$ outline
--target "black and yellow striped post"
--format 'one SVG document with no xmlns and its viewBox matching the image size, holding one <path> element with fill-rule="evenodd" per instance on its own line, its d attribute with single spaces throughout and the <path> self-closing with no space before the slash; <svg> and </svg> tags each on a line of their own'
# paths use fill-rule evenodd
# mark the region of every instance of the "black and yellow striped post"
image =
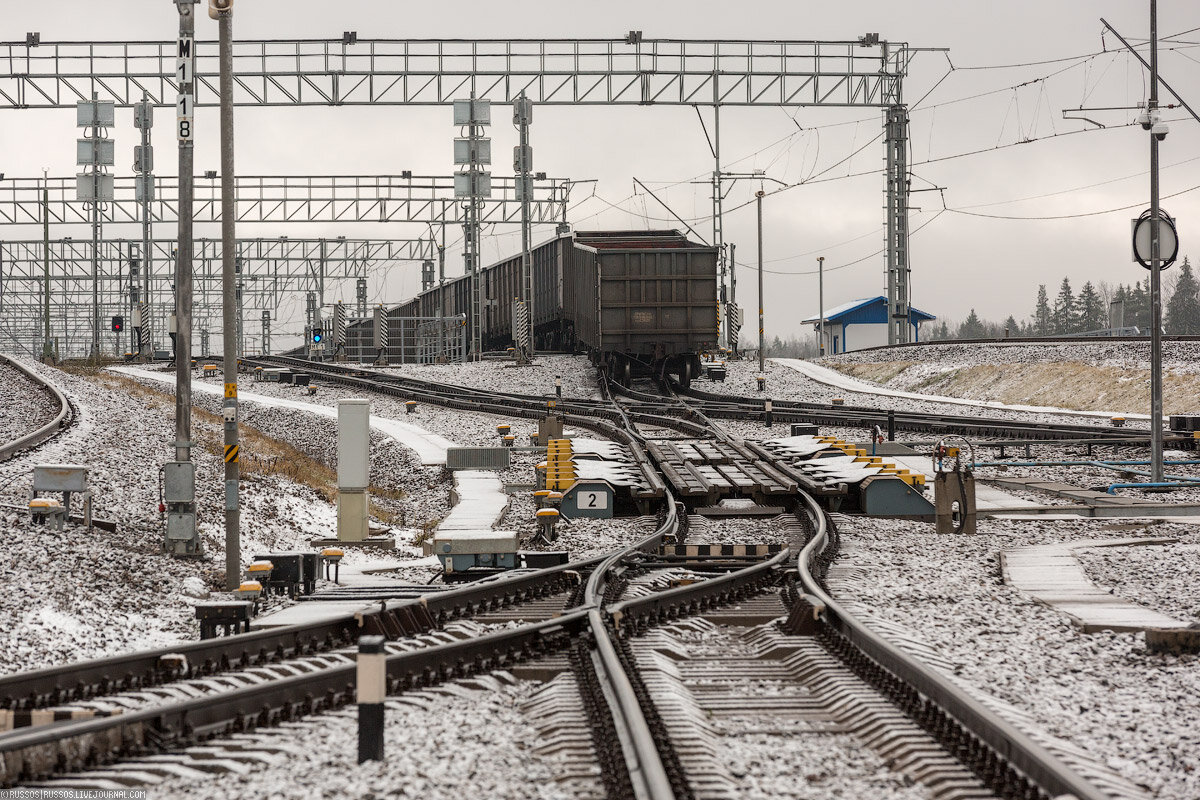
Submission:
<svg viewBox="0 0 1200 800">
<path fill-rule="evenodd" d="M 358 764 L 369 760 L 384 761 L 384 734 L 386 687 L 386 652 L 384 635 L 361 636 L 358 641 L 356 699 L 358 712 Z"/>
</svg>

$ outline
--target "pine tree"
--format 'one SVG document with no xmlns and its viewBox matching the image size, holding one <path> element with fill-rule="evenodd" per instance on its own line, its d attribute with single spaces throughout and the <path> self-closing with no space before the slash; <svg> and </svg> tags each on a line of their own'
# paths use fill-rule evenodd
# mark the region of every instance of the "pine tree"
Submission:
<svg viewBox="0 0 1200 800">
<path fill-rule="evenodd" d="M 963 339 L 976 339 L 985 337 L 984 324 L 980 321 L 974 309 L 972 308 L 967 318 L 961 325 L 958 332 L 958 338 Z"/>
<path fill-rule="evenodd" d="M 1150 329 L 1150 304 L 1148 278 L 1145 287 L 1141 281 L 1135 283 L 1127 292 L 1127 298 L 1125 314 L 1125 326 L 1136 326 L 1144 333 L 1148 333 Z"/>
<path fill-rule="evenodd" d="M 1060 285 L 1060 289 L 1051 312 L 1051 325 L 1052 333 L 1058 335 L 1077 332 L 1074 295 L 1068 278 L 1064 277 Z"/>
<path fill-rule="evenodd" d="M 1175 284 L 1175 290 L 1166 306 L 1166 328 L 1169 333 L 1175 335 L 1192 335 L 1200 333 L 1200 287 L 1193 273 L 1188 258 L 1185 256 L 1180 266 L 1180 271 Z"/>
<path fill-rule="evenodd" d="M 1009 337 L 1018 337 L 1022 335 L 1021 329 L 1014 317 L 1011 314 L 1005 321 L 1003 325 L 1004 331 L 1000 332 L 1003 334 L 1005 331 Z"/>
<path fill-rule="evenodd" d="M 1032 326 L 1037 336 L 1045 336 L 1050 334 L 1050 318 L 1051 314 L 1045 285 L 1039 285 L 1035 309 Z"/>
<path fill-rule="evenodd" d="M 1106 313 L 1099 295 L 1090 281 L 1082 287 L 1076 301 L 1076 308 L 1075 312 L 1079 331 L 1095 331 L 1107 327 L 1105 320 Z"/>
</svg>

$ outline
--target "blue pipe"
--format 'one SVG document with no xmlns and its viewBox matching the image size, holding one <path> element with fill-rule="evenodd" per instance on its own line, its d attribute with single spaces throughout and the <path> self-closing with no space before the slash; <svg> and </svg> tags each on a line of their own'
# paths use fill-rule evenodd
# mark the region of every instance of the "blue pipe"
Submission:
<svg viewBox="0 0 1200 800">
<path fill-rule="evenodd" d="M 1146 460 L 1112 460 L 1108 461 L 1088 460 L 1064 460 L 1060 461 L 1027 461 L 1023 462 L 1011 461 L 974 462 L 970 467 L 974 468 L 997 466 L 1028 467 L 1051 466 L 1098 466 L 1115 469 L 1119 466 L 1149 466 L 1150 462 Z M 1176 465 L 1200 465 L 1200 458 L 1191 460 L 1164 460 L 1163 464 Z"/>
<path fill-rule="evenodd" d="M 1193 487 L 1197 485 L 1197 479 L 1187 479 L 1188 482 L 1167 482 L 1145 483 L 1115 483 L 1108 486 L 1106 492 L 1111 495 L 1115 495 L 1115 490 L 1121 488 L 1176 488 Z"/>
</svg>

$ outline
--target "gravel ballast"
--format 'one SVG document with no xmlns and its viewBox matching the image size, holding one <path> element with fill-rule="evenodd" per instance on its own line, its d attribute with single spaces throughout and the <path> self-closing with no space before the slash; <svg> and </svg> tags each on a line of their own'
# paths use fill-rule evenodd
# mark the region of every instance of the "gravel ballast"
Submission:
<svg viewBox="0 0 1200 800">
<path fill-rule="evenodd" d="M 927 523 L 843 517 L 838 520 L 845 547 L 831 574 L 830 587 L 837 598 L 853 598 L 859 611 L 906 629 L 955 665 L 951 672 L 977 695 L 994 697 L 1028 715 L 1036 729 L 1070 741 L 1106 766 L 1161 798 L 1182 799 L 1200 797 L 1200 656 L 1153 655 L 1146 651 L 1142 635 L 1133 633 L 1082 634 L 1065 616 L 1034 601 L 1001 581 L 998 554 L 1001 549 L 1082 539 L 1146 535 L 1178 537 L 1190 558 L 1166 561 L 1170 553 L 1153 547 L 1112 549 L 1098 557 L 1123 565 L 1156 559 L 1158 564 L 1127 571 L 1122 582 L 1111 589 L 1128 600 L 1154 602 L 1160 611 L 1182 613 L 1195 608 L 1195 602 L 1170 602 L 1163 597 L 1174 587 L 1194 587 L 1200 579 L 1200 562 L 1189 549 L 1200 545 L 1200 534 L 1187 524 L 1165 523 L 1137 526 L 1128 522 L 980 520 L 977 536 L 936 536 Z M 1094 577 L 1105 578 L 1113 567 L 1095 567 L 1095 555 L 1088 555 Z M 1178 575 L 1165 586 L 1159 577 L 1168 562 Z"/>
<path fill-rule="evenodd" d="M 27 375 L 4 360 L 0 360 L 0 444 L 5 444 L 34 431 L 51 421 L 59 411 L 57 404 L 49 393 L 30 379 Z"/>
</svg>

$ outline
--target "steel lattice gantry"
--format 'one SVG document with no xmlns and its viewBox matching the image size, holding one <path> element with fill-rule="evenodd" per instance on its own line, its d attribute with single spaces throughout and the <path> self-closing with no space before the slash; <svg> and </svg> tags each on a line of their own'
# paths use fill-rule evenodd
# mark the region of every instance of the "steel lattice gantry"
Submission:
<svg viewBox="0 0 1200 800">
<path fill-rule="evenodd" d="M 460 224 L 464 220 L 461 200 L 455 200 L 453 177 L 359 176 L 238 176 L 235 180 L 235 203 L 239 222 L 266 223 L 303 222 L 410 222 L 433 224 Z M 42 190 L 47 187 L 51 225 L 91 223 L 91 209 L 76 199 L 76 178 L 6 178 L 0 181 L 0 225 L 41 224 L 43 217 Z M 553 223 L 564 219 L 572 183 L 568 180 L 554 178 L 535 181 L 531 214 L 535 222 Z M 495 177 L 492 184 L 492 198 L 482 201 L 483 223 L 519 223 L 521 211 L 514 177 Z M 141 223 L 142 205 L 136 194 L 136 176 L 114 177 L 114 200 L 101 208 L 102 223 Z M 194 214 L 195 222 L 220 222 L 220 179 L 201 177 L 196 180 Z M 178 180 L 174 177 L 155 177 L 155 196 L 150 205 L 153 222 L 175 222 L 178 209 Z"/>
<path fill-rule="evenodd" d="M 437 246 L 432 240 L 370 239 L 279 239 L 239 239 L 237 249 L 239 308 L 254 311 L 249 320 L 255 327 L 278 318 L 280 305 L 304 292 L 323 302 L 326 286 L 349 281 L 364 283 L 371 269 L 406 262 L 437 258 Z M 0 242 L 0 338 L 34 356 L 41 351 L 44 300 L 46 287 L 46 251 L 41 240 Z M 72 298 L 90 294 L 93 278 L 91 269 L 92 247 L 90 239 L 59 239 L 50 241 L 49 264 L 51 332 L 62 356 L 85 354 L 91 342 L 91 318 Z M 136 304 L 147 301 L 139 292 L 145 281 L 137 272 L 144 267 L 141 239 L 104 239 L 99 257 L 100 313 L 102 320 L 118 314 L 130 321 Z M 195 328 L 201 332 L 220 329 L 222 240 L 201 238 L 194 244 Z M 156 349 L 169 349 L 167 319 L 173 306 L 174 239 L 153 240 L 149 329 Z M 137 349 L 135 340 L 119 340 L 114 334 L 109 340 L 117 353 Z M 132 334 L 132 322 L 125 327 Z"/>
<path fill-rule="evenodd" d="M 908 181 L 903 160 L 894 157 L 905 147 L 908 134 L 902 87 L 914 51 L 906 44 L 881 41 L 876 33 L 848 41 L 646 39 L 636 30 L 623 39 L 433 40 L 360 39 L 352 32 L 331 40 L 247 40 L 234 43 L 235 104 L 244 106 L 443 105 L 472 93 L 477 98 L 508 104 L 523 93 L 537 105 L 672 105 L 711 106 L 714 110 L 714 242 L 721 250 L 722 285 L 726 262 L 721 221 L 721 170 L 719 112 L 721 106 L 821 106 L 882 108 L 889 131 L 901 128 L 901 142 L 888 134 L 886 187 L 889 306 L 892 312 L 889 341 L 908 340 L 908 246 L 896 243 L 908 233 L 896 216 L 908 212 Z M 141 100 L 144 91 L 155 105 L 172 105 L 179 86 L 174 76 L 176 42 L 43 42 L 31 35 L 25 42 L 0 43 L 0 108 L 59 108 L 96 95 L 125 107 Z M 201 107 L 217 104 L 217 42 L 195 42 L 195 104 Z"/>
<path fill-rule="evenodd" d="M 911 53 L 908 47 L 868 37 L 857 41 L 739 41 L 648 39 L 635 34 L 623 39 L 451 40 L 360 39 L 349 35 L 340 40 L 246 40 L 234 42 L 235 104 L 246 106 L 447 104 L 470 93 L 496 103 L 510 103 L 523 93 L 538 105 L 627 104 L 758 106 L 889 106 L 901 104 L 901 86 Z M 0 100 L 9 108 L 65 108 L 93 95 L 129 107 L 147 93 L 154 104 L 175 106 L 175 41 L 0 43 Z M 196 106 L 217 105 L 218 42 L 195 41 Z"/>
</svg>

